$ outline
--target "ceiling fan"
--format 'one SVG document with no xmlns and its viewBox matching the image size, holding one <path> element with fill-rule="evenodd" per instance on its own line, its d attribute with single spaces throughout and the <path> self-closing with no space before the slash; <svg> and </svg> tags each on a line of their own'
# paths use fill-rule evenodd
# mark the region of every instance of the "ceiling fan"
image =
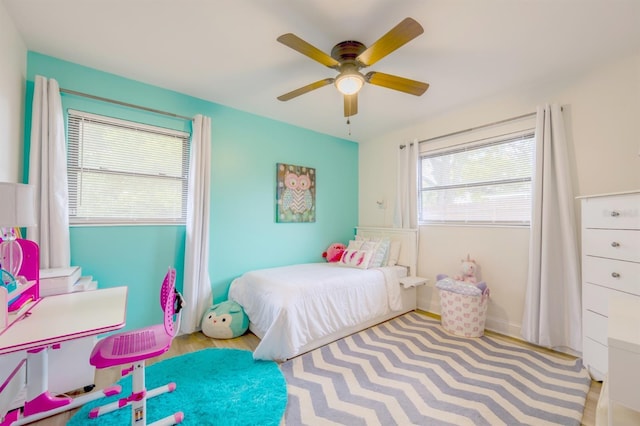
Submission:
<svg viewBox="0 0 640 426">
<path fill-rule="evenodd" d="M 327 54 L 293 34 L 289 33 L 279 36 L 277 41 L 328 67 L 340 72 L 335 78 L 326 78 L 294 90 L 278 97 L 279 101 L 287 101 L 301 95 L 333 83 L 344 96 L 344 116 L 349 117 L 358 113 L 358 93 L 364 82 L 418 96 L 422 95 L 428 88 L 429 84 L 397 76 L 374 71 L 369 72 L 364 76 L 359 70 L 370 66 L 415 38 L 424 32 L 422 26 L 412 18 L 406 18 L 367 48 L 363 43 L 350 40 L 341 42 L 332 47 L 331 55 Z"/>
</svg>

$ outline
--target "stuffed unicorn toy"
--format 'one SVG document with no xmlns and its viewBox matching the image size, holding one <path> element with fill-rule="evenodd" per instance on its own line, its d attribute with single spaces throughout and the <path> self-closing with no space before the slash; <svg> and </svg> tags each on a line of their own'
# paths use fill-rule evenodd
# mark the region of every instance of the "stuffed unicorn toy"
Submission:
<svg viewBox="0 0 640 426">
<path fill-rule="evenodd" d="M 468 253 L 466 260 L 464 259 L 461 260 L 461 269 L 462 275 L 455 275 L 453 278 L 458 281 L 461 281 L 473 284 L 477 284 L 476 271 L 477 273 L 477 265 L 474 259 L 470 259 L 470 255 Z"/>
<path fill-rule="evenodd" d="M 478 266 L 475 260 L 470 258 L 470 255 L 468 254 L 466 259 L 461 259 L 461 270 L 462 274 L 453 276 L 453 279 L 457 281 L 475 285 L 484 292 L 487 290 L 487 284 L 483 281 L 477 282 L 477 276 Z M 436 278 L 438 281 L 448 277 L 446 274 L 438 274 Z"/>
</svg>

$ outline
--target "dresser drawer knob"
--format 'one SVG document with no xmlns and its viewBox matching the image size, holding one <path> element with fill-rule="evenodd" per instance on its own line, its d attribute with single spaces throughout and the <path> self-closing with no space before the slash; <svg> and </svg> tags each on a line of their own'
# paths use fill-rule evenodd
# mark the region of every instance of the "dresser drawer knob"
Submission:
<svg viewBox="0 0 640 426">
<path fill-rule="evenodd" d="M 620 213 L 616 211 L 612 211 L 611 214 L 612 217 L 617 217 L 621 214 Z"/>
<path fill-rule="evenodd" d="M 619 243 L 614 241 L 614 242 L 611 243 L 611 247 L 612 247 L 616 248 L 620 246 L 620 244 Z"/>
<path fill-rule="evenodd" d="M 614 273 L 611 273 L 611 276 L 614 278 L 619 278 L 620 276 L 620 274 L 616 272 L 612 272 Z"/>
</svg>

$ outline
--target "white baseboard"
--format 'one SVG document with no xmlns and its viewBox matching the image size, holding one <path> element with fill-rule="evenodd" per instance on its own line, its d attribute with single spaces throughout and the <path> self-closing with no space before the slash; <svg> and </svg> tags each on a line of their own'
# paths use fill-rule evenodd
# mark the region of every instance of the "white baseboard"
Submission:
<svg viewBox="0 0 640 426">
<path fill-rule="evenodd" d="M 494 318 L 488 315 L 485 322 L 485 329 L 504 335 L 522 340 L 521 329 L 521 324 L 517 324 L 511 323 L 502 319 Z M 419 289 L 418 294 L 417 305 L 418 309 L 438 315 L 440 315 L 440 310 L 439 299 L 436 297 L 429 297 L 430 295 L 424 293 L 435 290 L 429 289 L 421 294 L 420 289 Z"/>
</svg>

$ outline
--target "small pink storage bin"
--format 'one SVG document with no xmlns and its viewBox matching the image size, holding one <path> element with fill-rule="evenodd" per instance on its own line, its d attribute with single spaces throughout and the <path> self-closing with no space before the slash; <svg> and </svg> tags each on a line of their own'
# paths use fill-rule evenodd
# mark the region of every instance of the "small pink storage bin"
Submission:
<svg viewBox="0 0 640 426">
<path fill-rule="evenodd" d="M 469 295 L 456 293 L 448 290 L 439 289 L 441 312 L 441 323 L 444 329 L 449 332 L 456 335 L 466 337 L 481 337 L 484 333 L 486 316 L 489 299 L 489 293 L 481 295 Z"/>
</svg>

